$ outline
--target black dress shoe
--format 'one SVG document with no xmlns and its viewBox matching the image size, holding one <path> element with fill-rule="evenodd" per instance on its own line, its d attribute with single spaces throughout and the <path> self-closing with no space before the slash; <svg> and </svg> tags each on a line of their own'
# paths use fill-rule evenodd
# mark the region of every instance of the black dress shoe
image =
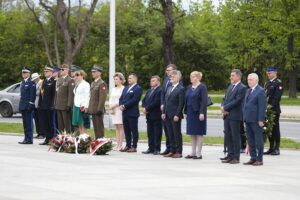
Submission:
<svg viewBox="0 0 300 200">
<path fill-rule="evenodd" d="M 234 159 L 226 159 L 228 160 L 223 160 L 222 163 L 229 163 Z"/>
<path fill-rule="evenodd" d="M 279 150 L 276 150 L 272 151 L 270 155 L 280 155 L 280 151 Z"/>
<path fill-rule="evenodd" d="M 227 160 L 228 158 L 228 156 L 224 157 L 219 159 L 221 160 L 224 161 L 222 160 Z"/>
<path fill-rule="evenodd" d="M 264 155 L 268 155 L 272 154 L 273 150 L 274 149 L 269 149 L 268 151 L 264 152 Z"/>
<path fill-rule="evenodd" d="M 41 145 L 49 145 L 49 142 L 47 141 L 43 141 L 45 142 L 38 144 Z"/>
<path fill-rule="evenodd" d="M 153 155 L 160 155 L 160 151 L 155 151 L 154 150 Z"/>
<path fill-rule="evenodd" d="M 25 141 L 19 142 L 17 143 L 21 144 L 33 144 L 33 142 L 27 141 L 23 140 Z"/>
<path fill-rule="evenodd" d="M 166 155 L 170 153 L 170 151 L 166 149 L 164 152 L 160 153 L 160 155 Z"/>
<path fill-rule="evenodd" d="M 45 139 L 45 137 L 40 135 L 37 137 L 35 138 L 39 139 Z"/>
<path fill-rule="evenodd" d="M 153 154 L 155 152 L 148 149 L 149 150 L 145 151 L 141 152 L 144 154 Z"/>
<path fill-rule="evenodd" d="M 193 159 L 202 159 L 202 156 L 193 156 Z"/>
</svg>

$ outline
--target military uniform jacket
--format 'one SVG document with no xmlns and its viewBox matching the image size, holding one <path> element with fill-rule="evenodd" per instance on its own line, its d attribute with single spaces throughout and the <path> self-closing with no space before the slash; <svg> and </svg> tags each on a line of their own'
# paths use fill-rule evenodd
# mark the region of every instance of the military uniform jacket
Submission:
<svg viewBox="0 0 300 200">
<path fill-rule="evenodd" d="M 67 75 L 64 79 L 64 77 L 61 77 L 57 80 L 56 85 L 56 90 L 54 103 L 56 111 L 57 110 L 68 110 L 69 108 L 73 107 L 74 98 L 74 94 L 73 91 L 75 85 L 74 82 L 71 78 L 71 77 Z"/>
<path fill-rule="evenodd" d="M 33 82 L 29 77 L 25 83 L 25 80 L 24 80 L 21 82 L 20 95 L 19 109 L 20 111 L 29 110 L 32 108 L 34 108 L 36 95 L 36 86 L 34 82 Z"/>
<path fill-rule="evenodd" d="M 56 82 L 52 76 L 48 81 L 45 77 L 45 79 L 43 82 L 40 93 L 39 103 L 38 104 L 40 109 L 44 110 L 53 109 L 54 97 L 55 96 Z"/>
<path fill-rule="evenodd" d="M 281 97 L 283 93 L 283 88 L 281 80 L 280 80 L 277 78 L 276 78 L 272 81 L 269 80 L 265 85 L 265 91 L 267 95 L 267 103 L 272 106 L 272 109 L 277 113 L 281 113 L 280 103 Z"/>
<path fill-rule="evenodd" d="M 100 78 L 96 82 L 94 81 L 92 82 L 90 92 L 90 98 L 88 110 L 88 113 L 93 114 L 104 114 L 105 112 L 105 104 L 107 92 L 107 86 L 105 82 Z"/>
</svg>

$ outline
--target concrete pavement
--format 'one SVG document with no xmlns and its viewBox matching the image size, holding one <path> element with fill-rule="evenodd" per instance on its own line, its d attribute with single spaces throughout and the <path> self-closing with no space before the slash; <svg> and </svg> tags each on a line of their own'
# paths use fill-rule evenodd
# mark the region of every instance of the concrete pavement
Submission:
<svg viewBox="0 0 300 200">
<path fill-rule="evenodd" d="M 118 200 L 122 199 L 135 200 L 178 200 L 197 200 L 201 199 L 210 200 L 220 199 L 225 200 L 241 199 L 246 200 L 259 199 L 268 200 L 299 200 L 300 175 L 299 171 L 300 161 L 300 151 L 282 150 L 281 155 L 276 157 L 264 156 L 264 166 L 258 167 L 239 165 L 221 164 L 218 157 L 222 156 L 222 147 L 204 146 L 203 151 L 204 160 L 193 160 L 164 158 L 160 156 L 144 155 L 139 152 L 135 154 L 112 152 L 106 156 L 94 156 L 47 152 L 47 147 L 36 145 L 20 145 L 16 143 L 23 138 L 14 136 L 1 136 L 0 137 L 0 200 L 75 200 L 79 199 L 92 200 Z M 139 150 L 146 150 L 146 144 L 139 144 Z M 184 146 L 184 155 L 189 152 L 190 146 Z M 242 154 L 241 161 L 247 161 L 249 157 Z"/>
</svg>

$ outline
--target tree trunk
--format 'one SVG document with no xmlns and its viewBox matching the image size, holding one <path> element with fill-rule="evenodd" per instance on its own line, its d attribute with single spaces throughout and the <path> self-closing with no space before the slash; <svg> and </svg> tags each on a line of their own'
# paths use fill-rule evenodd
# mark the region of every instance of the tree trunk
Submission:
<svg viewBox="0 0 300 200">
<path fill-rule="evenodd" d="M 162 6 L 162 9 L 165 21 L 165 30 L 162 36 L 162 42 L 163 50 L 165 65 L 166 65 L 173 63 L 174 65 L 175 61 L 175 57 L 173 47 L 173 39 L 175 27 L 175 17 L 173 13 L 173 5 L 172 0 L 161 0 L 160 2 Z"/>
<path fill-rule="evenodd" d="M 54 39 L 54 46 L 56 58 L 57 64 L 59 66 L 61 65 L 59 52 L 58 43 L 58 35 L 57 28 L 58 30 L 57 24 L 57 22 L 55 26 Z"/>
<path fill-rule="evenodd" d="M 288 71 L 289 81 L 289 97 L 292 98 L 296 98 L 297 96 L 297 74 L 299 70 L 294 66 Z M 294 49 L 294 37 L 293 33 L 291 33 L 288 38 L 288 45 L 287 43 L 288 49 L 288 53 L 291 55 L 293 55 Z"/>
</svg>

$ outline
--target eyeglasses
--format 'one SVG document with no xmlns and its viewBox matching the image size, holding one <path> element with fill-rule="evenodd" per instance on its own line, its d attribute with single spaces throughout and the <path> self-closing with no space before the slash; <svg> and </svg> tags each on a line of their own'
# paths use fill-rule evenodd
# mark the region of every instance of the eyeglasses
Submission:
<svg viewBox="0 0 300 200">
<path fill-rule="evenodd" d="M 60 69 L 60 71 L 64 71 L 66 69 Z"/>
<path fill-rule="evenodd" d="M 77 73 L 77 74 L 74 75 L 77 76 L 77 77 L 82 75 L 80 74 Z"/>
</svg>

